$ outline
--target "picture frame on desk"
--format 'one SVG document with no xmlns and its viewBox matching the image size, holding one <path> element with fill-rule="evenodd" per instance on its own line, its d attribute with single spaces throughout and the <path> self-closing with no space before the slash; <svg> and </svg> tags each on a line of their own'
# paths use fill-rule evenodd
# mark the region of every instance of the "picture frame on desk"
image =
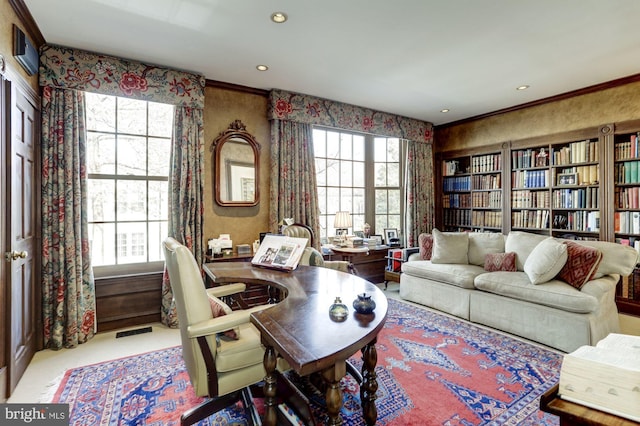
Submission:
<svg viewBox="0 0 640 426">
<path fill-rule="evenodd" d="M 385 243 L 390 246 L 395 245 L 399 245 L 398 232 L 399 231 L 395 228 L 386 228 L 385 227 L 384 232 Z"/>
<path fill-rule="evenodd" d="M 557 184 L 560 185 L 576 185 L 578 182 L 578 177 L 577 173 L 566 173 L 564 174 L 558 174 L 557 179 Z"/>
<path fill-rule="evenodd" d="M 383 239 L 382 235 L 371 235 L 370 239 L 371 238 L 376 240 L 376 245 L 378 246 L 382 245 Z"/>
</svg>

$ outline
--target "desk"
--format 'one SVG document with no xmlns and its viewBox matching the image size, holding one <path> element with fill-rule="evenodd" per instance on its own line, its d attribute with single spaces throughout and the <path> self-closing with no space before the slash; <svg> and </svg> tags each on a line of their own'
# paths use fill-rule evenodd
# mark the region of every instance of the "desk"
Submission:
<svg viewBox="0 0 640 426">
<path fill-rule="evenodd" d="M 339 413 L 342 406 L 342 392 L 339 385 L 340 379 L 346 374 L 346 360 L 361 349 L 363 360 L 363 382 L 360 389 L 364 420 L 369 425 L 374 425 L 377 419 L 375 399 L 378 386 L 375 371 L 377 356 L 375 345 L 377 334 L 383 327 L 386 320 L 388 305 L 386 297 L 383 292 L 370 282 L 356 276 L 326 268 L 300 265 L 293 273 L 255 267 L 248 263 L 217 263 L 205 265 L 205 271 L 216 284 L 241 282 L 274 286 L 282 290 L 286 297 L 273 308 L 251 314 L 251 320 L 261 333 L 263 343 L 266 348 L 264 362 L 267 375 L 265 379 L 265 423 L 272 426 L 276 421 L 276 357 L 280 354 L 298 374 L 305 376 L 320 371 L 327 385 L 326 398 L 330 424 L 337 425 L 343 423 Z M 353 310 L 351 303 L 358 295 L 365 292 L 370 295 L 377 305 L 372 315 L 360 315 Z M 329 307 L 338 295 L 349 308 L 349 316 L 342 322 L 335 322 L 329 318 Z"/>
</svg>

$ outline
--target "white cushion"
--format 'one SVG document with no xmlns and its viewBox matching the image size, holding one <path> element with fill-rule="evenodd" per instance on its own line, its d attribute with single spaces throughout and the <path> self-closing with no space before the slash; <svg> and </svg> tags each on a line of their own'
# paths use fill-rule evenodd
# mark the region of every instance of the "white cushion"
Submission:
<svg viewBox="0 0 640 426">
<path fill-rule="evenodd" d="M 468 257 L 467 255 L 469 243 L 468 233 L 464 232 L 451 232 L 443 233 L 434 228 L 432 232 L 434 241 L 431 262 L 435 264 L 468 264 Z"/>
<path fill-rule="evenodd" d="M 500 233 L 482 232 L 471 232 L 468 236 L 469 240 L 468 255 L 468 263 L 474 265 L 483 266 L 485 261 L 486 254 L 505 253 L 505 239 L 504 235 Z"/>
<path fill-rule="evenodd" d="M 520 231 L 511 231 L 507 236 L 505 243 L 505 252 L 516 252 L 516 266 L 518 271 L 524 271 L 524 264 L 528 256 L 538 243 L 547 238 L 548 236 Z"/>
<path fill-rule="evenodd" d="M 524 265 L 524 271 L 527 275 L 533 284 L 538 284 L 546 282 L 552 279 L 558 274 L 565 264 L 567 260 L 567 248 L 565 244 L 551 237 L 549 237 L 537 245 L 528 256 Z"/>
</svg>

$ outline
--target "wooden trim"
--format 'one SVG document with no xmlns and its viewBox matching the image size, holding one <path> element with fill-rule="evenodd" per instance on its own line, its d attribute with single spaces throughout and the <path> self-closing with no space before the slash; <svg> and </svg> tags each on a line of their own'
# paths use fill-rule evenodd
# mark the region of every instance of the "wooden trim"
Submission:
<svg viewBox="0 0 640 426">
<path fill-rule="evenodd" d="M 205 87 L 208 87 L 222 89 L 257 95 L 267 97 L 269 96 L 269 90 L 260 89 L 241 85 L 230 83 L 207 79 L 206 80 Z"/>
<path fill-rule="evenodd" d="M 594 85 L 568 92 L 536 100 L 526 103 L 509 107 L 494 111 L 463 119 L 435 126 L 434 131 L 440 130 L 495 116 L 528 108 L 554 102 L 601 91 L 614 88 L 636 82 L 640 81 L 640 73 L 629 76 Z"/>
<path fill-rule="evenodd" d="M 23 0 L 8 0 L 9 3 L 18 17 L 20 21 L 24 26 L 28 34 L 36 46 L 38 48 L 46 43 L 45 39 L 34 19 Z"/>
</svg>

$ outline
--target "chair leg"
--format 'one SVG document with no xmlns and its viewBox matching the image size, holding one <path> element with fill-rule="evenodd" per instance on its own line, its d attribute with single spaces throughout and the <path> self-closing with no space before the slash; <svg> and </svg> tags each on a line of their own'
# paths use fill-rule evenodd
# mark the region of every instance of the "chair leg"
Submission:
<svg viewBox="0 0 640 426">
<path fill-rule="evenodd" d="M 363 382 L 363 378 L 362 374 L 351 362 L 347 361 L 346 363 L 346 367 L 347 373 L 351 375 L 356 381 L 360 386 Z"/>
<path fill-rule="evenodd" d="M 232 393 L 222 396 L 209 399 L 196 407 L 182 414 L 180 421 L 181 426 L 189 426 L 196 423 L 233 404 L 241 400 L 242 395 L 242 391 L 237 391 Z"/>
</svg>

